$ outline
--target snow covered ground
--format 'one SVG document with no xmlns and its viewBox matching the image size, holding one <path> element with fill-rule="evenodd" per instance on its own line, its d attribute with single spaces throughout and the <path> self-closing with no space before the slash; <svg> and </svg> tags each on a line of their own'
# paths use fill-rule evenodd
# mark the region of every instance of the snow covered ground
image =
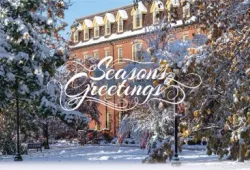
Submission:
<svg viewBox="0 0 250 170">
<path fill-rule="evenodd" d="M 178 168 L 173 166 L 168 161 L 167 164 L 155 165 L 144 165 L 140 162 L 147 154 L 147 150 L 142 150 L 137 147 L 130 147 L 108 146 L 96 146 L 92 145 L 80 146 L 64 146 L 60 145 L 60 147 L 56 146 L 52 146 L 52 149 L 48 150 L 43 150 L 43 153 L 34 151 L 36 150 L 31 150 L 28 155 L 23 155 L 24 161 L 19 163 L 13 163 L 13 156 L 0 156 L 0 169 L 8 169 L 14 166 L 18 165 L 18 167 L 25 166 L 21 169 L 29 170 L 32 166 L 36 166 L 36 170 L 42 167 L 36 165 L 42 165 L 44 170 L 46 166 L 49 169 L 54 166 L 57 167 L 55 169 L 63 169 L 70 165 L 74 166 L 74 170 L 79 168 L 81 169 L 87 165 L 93 168 L 90 170 L 97 168 L 98 170 L 98 165 L 104 166 L 108 166 L 112 165 L 112 169 L 115 167 L 119 167 L 121 168 L 126 167 L 134 169 L 136 167 L 146 169 L 153 166 L 157 167 L 157 170 L 163 168 Z M 207 156 L 204 150 L 200 149 L 198 150 L 194 150 L 184 149 L 180 156 L 182 164 L 178 169 L 184 169 L 188 168 L 197 169 L 240 169 L 250 169 L 250 162 L 240 163 L 229 161 L 218 161 L 217 156 Z"/>
</svg>

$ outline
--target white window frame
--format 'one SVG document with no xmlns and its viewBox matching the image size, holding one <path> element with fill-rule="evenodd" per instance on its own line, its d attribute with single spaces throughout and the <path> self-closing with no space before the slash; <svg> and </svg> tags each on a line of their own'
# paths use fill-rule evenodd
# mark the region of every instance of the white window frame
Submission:
<svg viewBox="0 0 250 170">
<path fill-rule="evenodd" d="M 118 28 L 117 26 L 118 29 L 118 32 L 123 32 L 124 30 L 124 22 L 122 18 L 119 18 L 118 22 L 117 23 Z M 120 28 L 121 25 L 121 30 Z"/>
<path fill-rule="evenodd" d="M 143 16 L 140 10 L 138 9 L 137 9 L 134 14 L 133 19 L 133 28 L 136 29 L 143 27 L 142 26 L 142 22 L 143 18 L 142 20 Z M 140 22 L 138 26 L 137 24 L 137 20 L 139 17 L 139 22 Z"/>
<path fill-rule="evenodd" d="M 86 28 L 84 30 L 84 40 L 89 40 L 89 30 L 90 29 Z M 86 35 L 87 35 L 87 36 L 86 37 Z"/>
<path fill-rule="evenodd" d="M 78 31 L 75 31 L 73 35 L 73 38 L 75 43 L 79 42 L 79 35 Z"/>
<path fill-rule="evenodd" d="M 94 51 L 94 58 L 99 59 L 99 52 L 98 51 Z"/>
<path fill-rule="evenodd" d="M 105 25 L 105 35 L 110 35 L 111 33 L 111 24 L 107 19 L 107 23 Z"/>
<path fill-rule="evenodd" d="M 158 24 L 160 20 L 161 19 L 157 17 L 157 14 L 161 13 L 160 12 L 156 7 L 153 12 L 153 24 Z"/>
<path fill-rule="evenodd" d="M 118 63 L 121 64 L 122 63 L 123 55 L 123 49 L 124 48 L 120 47 L 117 49 L 118 53 Z"/>
<path fill-rule="evenodd" d="M 100 35 L 100 26 L 96 25 L 95 24 L 94 31 L 94 38 L 98 38 Z M 98 35 L 97 33 L 98 30 Z"/>
<path fill-rule="evenodd" d="M 86 62 L 86 60 L 89 56 L 88 53 L 85 53 L 84 56 L 84 62 Z"/>
<path fill-rule="evenodd" d="M 184 42 L 189 40 L 189 35 L 187 34 L 183 34 L 182 38 L 182 42 L 183 40 Z"/>
<path fill-rule="evenodd" d="M 134 45 L 133 43 L 132 50 L 132 56 L 134 61 L 141 61 L 142 59 L 141 58 L 139 59 L 138 60 L 139 56 L 137 56 L 139 52 L 142 52 L 142 43 L 135 43 Z M 140 50 L 137 52 L 135 51 Z M 139 49 L 136 48 L 140 47 L 139 48 Z"/>
<path fill-rule="evenodd" d="M 111 130 L 112 126 L 112 115 L 108 110 L 106 114 L 107 114 L 107 129 Z"/>
<path fill-rule="evenodd" d="M 191 14 L 190 7 L 190 2 L 186 2 L 188 3 L 184 6 L 183 7 L 183 18 L 189 18 Z"/>
</svg>

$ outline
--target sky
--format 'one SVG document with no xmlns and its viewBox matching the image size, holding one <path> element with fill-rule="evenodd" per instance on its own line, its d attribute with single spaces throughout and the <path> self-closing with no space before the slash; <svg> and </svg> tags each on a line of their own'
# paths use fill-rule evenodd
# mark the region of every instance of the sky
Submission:
<svg viewBox="0 0 250 170">
<path fill-rule="evenodd" d="M 89 15 L 90 15 L 104 11 L 120 7 L 126 5 L 132 4 L 133 2 L 133 0 L 71 0 L 72 4 L 73 4 L 65 13 L 65 20 L 69 25 L 65 31 L 61 33 L 67 40 L 69 37 L 70 27 L 75 19 Z"/>
</svg>

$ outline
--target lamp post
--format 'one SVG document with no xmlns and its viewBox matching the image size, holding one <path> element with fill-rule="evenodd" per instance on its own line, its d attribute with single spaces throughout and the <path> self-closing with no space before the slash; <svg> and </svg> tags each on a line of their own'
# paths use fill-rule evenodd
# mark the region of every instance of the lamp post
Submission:
<svg viewBox="0 0 250 170">
<path fill-rule="evenodd" d="M 16 156 L 14 157 L 14 161 L 23 161 L 23 160 L 20 154 L 20 146 L 19 131 L 20 122 L 19 111 L 19 93 L 18 95 L 19 84 L 18 77 L 16 77 L 16 131 L 17 135 L 16 142 Z"/>
<path fill-rule="evenodd" d="M 172 165 L 179 165 L 181 164 L 180 160 L 178 156 L 178 123 L 179 123 L 178 121 L 179 117 L 178 108 L 177 104 L 176 104 L 175 105 L 175 110 L 174 108 L 175 113 L 174 114 L 175 118 L 174 127 L 175 125 L 174 136 L 175 145 L 174 150 L 174 156 L 173 160 Z M 178 77 L 177 75 L 179 74 L 179 70 L 177 67 L 173 69 L 173 71 L 175 75 L 175 86 L 177 85 Z M 174 97 L 175 103 L 179 102 L 178 101 L 178 91 L 175 87 L 175 99 Z"/>
</svg>

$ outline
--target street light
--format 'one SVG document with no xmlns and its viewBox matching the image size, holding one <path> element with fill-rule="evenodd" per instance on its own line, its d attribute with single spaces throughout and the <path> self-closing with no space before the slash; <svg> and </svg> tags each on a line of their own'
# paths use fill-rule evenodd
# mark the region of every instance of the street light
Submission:
<svg viewBox="0 0 250 170">
<path fill-rule="evenodd" d="M 180 160 L 178 156 L 178 121 L 179 117 L 178 108 L 177 104 L 175 104 L 175 110 L 174 108 L 175 112 L 174 114 L 175 118 L 175 124 L 174 122 L 175 127 L 174 134 L 175 145 L 174 152 L 174 156 L 173 160 L 172 165 L 179 165 L 181 164 Z M 178 78 L 177 74 L 178 75 L 180 71 L 178 67 L 177 69 L 177 65 L 173 70 L 173 72 L 175 75 L 175 85 L 177 85 Z M 178 101 L 178 91 L 175 87 L 175 103 L 179 102 Z"/>
<path fill-rule="evenodd" d="M 19 131 L 20 127 L 19 126 L 20 122 L 19 111 L 19 93 L 18 95 L 19 83 L 17 75 L 16 77 L 16 131 L 17 135 L 16 146 L 16 156 L 14 157 L 14 161 L 23 161 L 23 160 L 20 154 L 20 146 Z"/>
</svg>

